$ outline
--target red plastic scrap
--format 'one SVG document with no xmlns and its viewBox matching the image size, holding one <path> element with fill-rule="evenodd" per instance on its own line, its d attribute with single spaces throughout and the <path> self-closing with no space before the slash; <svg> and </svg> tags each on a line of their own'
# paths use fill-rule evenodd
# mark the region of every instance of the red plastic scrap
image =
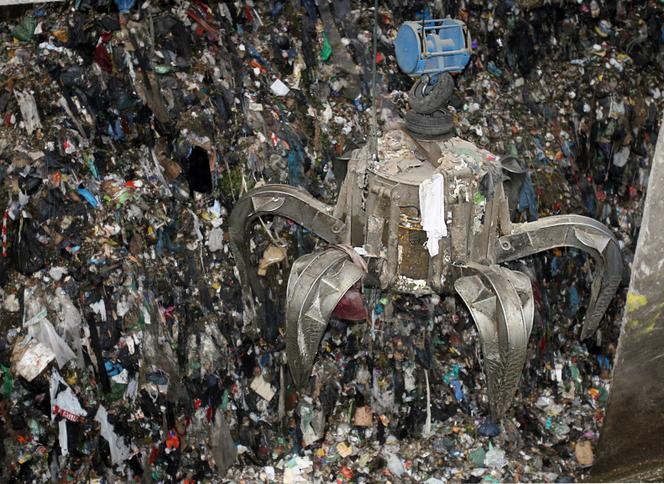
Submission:
<svg viewBox="0 0 664 484">
<path fill-rule="evenodd" d="M 598 201 L 602 202 L 606 200 L 606 193 L 602 190 L 603 189 L 598 187 L 596 191 L 596 197 Z"/>
<path fill-rule="evenodd" d="M 353 478 L 353 470 L 346 466 L 344 466 L 340 469 L 340 473 L 344 478 L 349 480 Z M 337 482 L 342 482 L 344 481 L 338 479 Z"/>
<path fill-rule="evenodd" d="M 3 214 L 1 234 L 2 238 L 2 257 L 8 257 L 8 244 L 7 239 L 8 241 L 7 235 L 8 229 L 7 231 L 9 213 L 7 209 Z"/>
<path fill-rule="evenodd" d="M 156 462 L 159 455 L 159 448 L 157 447 L 153 447 L 150 454 L 148 461 L 149 465 L 154 465 Z"/>
<path fill-rule="evenodd" d="M 603 423 L 604 417 L 604 411 L 601 409 L 597 409 L 593 417 L 593 419 L 598 423 L 596 424 L 601 425 Z"/>
<path fill-rule="evenodd" d="M 125 185 L 126 187 L 135 189 L 140 188 L 143 186 L 143 182 L 140 180 L 130 180 L 125 183 Z"/>
<path fill-rule="evenodd" d="M 194 0 L 193 3 L 198 6 L 208 19 L 212 19 L 213 17 L 212 9 L 206 4 L 203 2 L 199 0 Z"/>
<path fill-rule="evenodd" d="M 368 319 L 368 313 L 361 294 L 358 289 L 351 288 L 342 298 L 337 305 L 332 314 L 335 317 L 351 321 L 362 321 Z"/>
<path fill-rule="evenodd" d="M 112 61 L 110 55 L 106 49 L 101 43 L 95 49 L 95 61 L 100 67 L 104 71 L 108 73 L 112 73 L 113 68 Z"/>
<path fill-rule="evenodd" d="M 187 11 L 187 15 L 198 24 L 199 27 L 203 29 L 208 33 L 208 37 L 213 41 L 217 41 L 219 38 L 219 32 L 193 10 L 192 8 Z M 202 31 L 201 33 L 198 35 L 202 35 Z M 197 31 L 198 34 L 198 28 Z"/>
<path fill-rule="evenodd" d="M 545 335 L 544 337 L 543 335 L 538 344 L 538 347 L 540 351 L 540 353 L 544 353 L 544 352 L 546 349 L 547 343 Z"/>
<path fill-rule="evenodd" d="M 58 406 L 59 405 L 54 405 L 52 411 L 53 415 L 57 415 L 61 416 L 70 421 L 75 422 L 84 422 L 85 418 L 79 415 L 77 415 L 65 409 Z"/>
<path fill-rule="evenodd" d="M 205 30 L 202 26 L 198 25 L 197 25 L 194 32 L 195 32 L 196 36 L 201 37 L 205 34 Z"/>
</svg>

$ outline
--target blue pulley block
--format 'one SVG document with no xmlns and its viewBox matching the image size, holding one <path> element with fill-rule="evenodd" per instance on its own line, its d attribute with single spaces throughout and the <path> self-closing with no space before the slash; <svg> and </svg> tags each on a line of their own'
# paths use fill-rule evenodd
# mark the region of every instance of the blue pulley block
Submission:
<svg viewBox="0 0 664 484">
<path fill-rule="evenodd" d="M 433 76 L 445 72 L 462 72 L 470 60 L 471 44 L 469 32 L 464 22 L 448 18 L 443 19 L 416 21 L 410 21 L 403 23 L 398 32 L 395 43 L 395 49 L 397 62 L 402 71 L 412 77 L 429 74 Z"/>
</svg>

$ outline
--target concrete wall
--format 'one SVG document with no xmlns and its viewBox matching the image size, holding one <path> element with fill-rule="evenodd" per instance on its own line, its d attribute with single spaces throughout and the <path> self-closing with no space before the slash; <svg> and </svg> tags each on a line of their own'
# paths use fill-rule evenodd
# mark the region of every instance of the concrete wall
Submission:
<svg viewBox="0 0 664 484">
<path fill-rule="evenodd" d="M 598 460 L 592 471 L 592 481 L 644 481 L 664 479 L 664 123 L 661 124 L 645 201 L 645 207 L 632 270 L 629 290 L 618 347 L 606 416 L 599 443 Z"/>
</svg>

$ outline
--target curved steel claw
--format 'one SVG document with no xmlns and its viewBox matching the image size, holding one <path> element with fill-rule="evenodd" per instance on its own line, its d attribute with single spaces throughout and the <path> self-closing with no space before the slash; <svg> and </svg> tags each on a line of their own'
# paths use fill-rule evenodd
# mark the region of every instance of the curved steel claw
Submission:
<svg viewBox="0 0 664 484">
<path fill-rule="evenodd" d="M 596 273 L 592 284 L 589 304 L 581 334 L 582 339 L 589 337 L 597 328 L 622 279 L 623 263 L 619 245 L 612 232 L 604 225 L 594 219 L 577 215 L 559 215 L 544 218 L 534 222 L 513 225 L 510 234 L 498 238 L 496 245 L 496 262 L 506 262 L 558 247 L 575 247 L 588 253 L 596 260 Z"/>
<path fill-rule="evenodd" d="M 281 216 L 291 220 L 314 233 L 329 243 L 340 243 L 345 230 L 345 223 L 332 215 L 333 208 L 317 200 L 303 190 L 287 185 L 272 184 L 251 190 L 236 203 L 229 219 L 229 235 L 230 247 L 235 259 L 245 305 L 253 315 L 255 324 L 260 325 L 264 319 L 263 309 L 264 291 L 255 269 L 249 265 L 249 245 L 247 239 L 248 233 L 255 219 L 261 216 Z"/>
<path fill-rule="evenodd" d="M 286 304 L 286 351 L 288 363 L 294 382 L 298 388 L 304 388 L 308 382 L 318 348 L 331 314 L 341 299 L 365 274 L 364 270 L 354 263 L 346 251 L 331 246 L 323 251 L 305 255 L 297 259 L 294 263 L 288 280 Z"/>
<path fill-rule="evenodd" d="M 526 358 L 527 345 L 533 323 L 534 307 L 531 282 L 525 274 L 494 265 L 490 266 L 471 264 L 464 267 L 464 272 L 470 274 L 455 280 L 455 288 L 472 314 L 479 333 L 484 363 L 484 370 L 487 380 L 489 402 L 492 415 L 496 419 L 502 417 L 510 405 L 515 395 Z"/>
</svg>

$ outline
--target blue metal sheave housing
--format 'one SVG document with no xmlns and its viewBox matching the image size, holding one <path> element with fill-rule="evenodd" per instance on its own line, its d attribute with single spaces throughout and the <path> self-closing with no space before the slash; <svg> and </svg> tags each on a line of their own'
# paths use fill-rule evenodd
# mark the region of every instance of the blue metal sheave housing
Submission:
<svg viewBox="0 0 664 484">
<path fill-rule="evenodd" d="M 433 75 L 445 72 L 461 72 L 469 62 L 471 50 L 469 33 L 464 22 L 448 18 L 442 19 L 404 22 L 398 31 L 395 43 L 395 48 L 397 63 L 403 72 L 413 77 L 428 73 Z"/>
</svg>

